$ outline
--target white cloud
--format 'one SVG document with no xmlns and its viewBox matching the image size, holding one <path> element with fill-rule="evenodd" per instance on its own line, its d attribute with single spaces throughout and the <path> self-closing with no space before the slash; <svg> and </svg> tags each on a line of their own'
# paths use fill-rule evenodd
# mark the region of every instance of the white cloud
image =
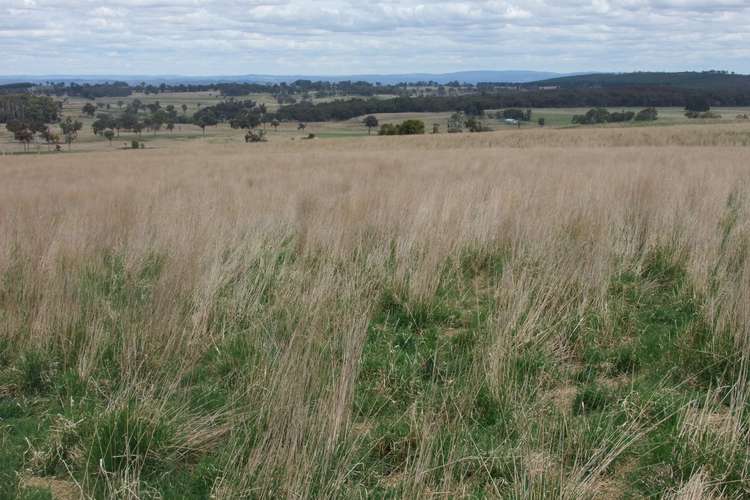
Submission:
<svg viewBox="0 0 750 500">
<path fill-rule="evenodd" d="M 384 0 L 376 3 L 353 0 L 118 0 L 105 5 L 96 0 L 0 0 L 0 74 L 39 73 L 122 73 L 124 60 L 128 62 L 128 71 L 140 73 L 224 74 L 255 73 L 350 73 L 444 71 L 467 69 L 526 69 L 572 71 L 585 70 L 692 69 L 720 68 L 750 73 L 750 9 L 748 0 L 479 0 L 471 1 L 427 0 Z"/>
</svg>

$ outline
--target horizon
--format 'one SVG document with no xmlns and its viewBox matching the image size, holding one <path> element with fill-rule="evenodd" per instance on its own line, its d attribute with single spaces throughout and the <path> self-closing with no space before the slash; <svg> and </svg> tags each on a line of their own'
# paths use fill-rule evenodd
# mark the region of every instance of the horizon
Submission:
<svg viewBox="0 0 750 500">
<path fill-rule="evenodd" d="M 36 83 L 58 79 L 65 83 L 101 83 L 122 80 L 131 85 L 137 85 L 136 79 L 147 83 L 164 82 L 173 84 L 182 82 L 197 81 L 209 84 L 213 78 L 217 83 L 278 83 L 304 79 L 315 81 L 361 81 L 380 84 L 379 78 L 386 80 L 381 84 L 390 85 L 401 83 L 415 83 L 424 79 L 442 84 L 447 83 L 451 77 L 466 78 L 459 83 L 474 84 L 482 82 L 511 83 L 531 83 L 564 77 L 594 75 L 663 74 L 705 73 L 721 73 L 739 76 L 750 76 L 750 75 L 722 69 L 665 71 L 585 71 L 569 73 L 561 73 L 532 70 L 467 70 L 438 73 L 421 72 L 401 73 L 325 74 L 262 74 L 258 73 L 232 74 L 124 74 L 111 73 L 91 74 L 0 74 L 0 85 L 12 85 L 18 83 Z M 505 76 L 505 80 L 484 80 L 483 77 L 490 77 L 494 75 Z"/>
</svg>

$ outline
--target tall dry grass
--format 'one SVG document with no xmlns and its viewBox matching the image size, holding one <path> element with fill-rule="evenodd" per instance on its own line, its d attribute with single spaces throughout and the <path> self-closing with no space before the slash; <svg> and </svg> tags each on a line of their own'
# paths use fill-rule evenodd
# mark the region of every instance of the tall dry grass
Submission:
<svg viewBox="0 0 750 500">
<path fill-rule="evenodd" d="M 70 423 L 73 444 L 57 449 L 55 459 L 70 468 L 84 495 L 144 498 L 156 495 L 145 471 L 155 461 L 193 465 L 198 455 L 221 452 L 220 470 L 211 477 L 214 498 L 364 496 L 386 490 L 403 497 L 474 495 L 577 498 L 617 495 L 628 476 L 613 463 L 656 424 L 643 416 L 648 402 L 635 403 L 626 425 L 600 434 L 572 423 L 568 385 L 548 378 L 519 378 L 516 359 L 525 350 L 542 353 L 561 375 L 579 365 L 575 339 L 592 315 L 608 315 L 613 278 L 624 269 L 640 270 L 654 249 L 669 248 L 669 259 L 683 262 L 695 297 L 713 335 L 731 338 L 743 366 L 727 390 L 727 421 L 714 445 L 730 453 L 747 446 L 745 412 L 748 348 L 748 208 L 748 129 L 677 127 L 659 129 L 550 131 L 259 146 L 186 146 L 180 149 L 78 155 L 5 157 L 0 160 L 0 336 L 15 355 L 44 351 L 52 360 L 50 374 L 74 372 L 89 392 L 103 398 L 98 416 L 133 411 L 151 437 L 164 422 L 171 430 L 167 441 L 144 450 L 130 448 L 115 462 L 90 463 L 92 438 L 108 430 L 108 419 Z M 361 452 L 377 423 L 354 408 L 362 361 L 384 293 L 394 293 L 408 314 L 433 310 L 447 279 L 464 275 L 460 258 L 469 252 L 479 269 L 445 302 L 457 311 L 477 311 L 473 328 L 480 332 L 464 388 L 437 405 L 410 404 L 399 419 L 411 430 L 397 468 L 370 476 Z M 472 401 L 483 391 L 512 409 L 516 439 L 491 452 L 458 436 L 471 422 Z M 191 390 L 210 378 L 210 361 L 237 347 L 244 354 L 218 378 L 229 396 L 216 405 L 195 405 Z M 722 473 L 703 468 L 669 494 L 686 499 L 721 492 Z M 713 417 L 692 415 L 687 407 L 679 417 L 686 441 L 704 442 Z M 479 271 L 491 258 L 502 258 L 501 277 L 495 282 Z M 438 338 L 449 337 L 475 319 L 465 318 L 455 324 L 438 324 Z M 510 482 L 496 471 L 500 460 L 513 464 Z M 605 323 L 601 336 L 617 336 L 619 326 Z M 585 450 L 576 434 L 597 436 Z M 493 305 L 484 315 L 480 301 Z"/>
</svg>

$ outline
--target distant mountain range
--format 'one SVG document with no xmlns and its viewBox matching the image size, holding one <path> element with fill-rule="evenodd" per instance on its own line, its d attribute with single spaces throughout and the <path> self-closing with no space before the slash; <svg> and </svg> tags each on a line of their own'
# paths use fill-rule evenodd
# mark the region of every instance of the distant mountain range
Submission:
<svg viewBox="0 0 750 500">
<path fill-rule="evenodd" d="M 335 82 L 342 81 L 361 81 L 384 84 L 413 83 L 424 81 L 432 81 L 442 84 L 455 81 L 474 84 L 484 82 L 525 83 L 573 75 L 549 72 L 527 71 L 464 71 L 438 74 L 426 73 L 396 74 L 327 75 L 226 75 L 204 76 L 154 75 L 20 75 L 0 76 L 0 84 L 6 83 L 25 82 L 39 83 L 47 81 L 85 83 L 98 83 L 116 81 L 123 81 L 129 83 L 165 84 L 194 83 L 273 83 L 292 82 L 298 80 L 327 81 Z"/>
</svg>

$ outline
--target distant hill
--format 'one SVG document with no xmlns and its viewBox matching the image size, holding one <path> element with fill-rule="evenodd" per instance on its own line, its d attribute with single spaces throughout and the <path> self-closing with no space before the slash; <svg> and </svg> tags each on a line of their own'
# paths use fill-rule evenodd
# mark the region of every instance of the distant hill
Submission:
<svg viewBox="0 0 750 500">
<path fill-rule="evenodd" d="M 708 71 L 706 72 L 645 72 L 623 73 L 607 73 L 580 75 L 558 77 L 532 82 L 531 85 L 538 86 L 558 86 L 562 88 L 600 88 L 623 87 L 669 87 L 709 91 L 750 89 L 750 75 L 734 74 L 716 71 Z"/>
<path fill-rule="evenodd" d="M 333 81 L 350 80 L 358 80 L 373 83 L 378 82 L 386 84 L 407 83 L 414 83 L 424 81 L 432 81 L 443 84 L 455 81 L 473 84 L 485 82 L 524 83 L 545 79 L 560 77 L 565 75 L 558 73 L 527 71 L 465 71 L 439 74 L 424 73 L 406 74 L 385 74 L 355 75 L 340 77 L 316 77 L 312 79 Z"/>
<path fill-rule="evenodd" d="M 394 84 L 401 83 L 413 83 L 425 81 L 432 81 L 442 84 L 455 81 L 473 84 L 484 82 L 523 83 L 567 76 L 561 73 L 529 71 L 465 71 L 439 74 L 425 73 L 397 74 L 323 75 L 260 75 L 256 74 L 238 75 L 189 76 L 169 75 L 39 75 L 35 76 L 23 75 L 0 76 L 0 83 L 30 82 L 39 83 L 50 81 L 82 84 L 87 83 L 91 84 L 116 81 L 122 81 L 132 84 L 143 82 L 157 85 L 163 83 L 169 84 L 232 83 L 288 83 L 298 80 L 325 81 L 335 82 L 344 81 L 364 81 L 370 83 Z"/>
</svg>

